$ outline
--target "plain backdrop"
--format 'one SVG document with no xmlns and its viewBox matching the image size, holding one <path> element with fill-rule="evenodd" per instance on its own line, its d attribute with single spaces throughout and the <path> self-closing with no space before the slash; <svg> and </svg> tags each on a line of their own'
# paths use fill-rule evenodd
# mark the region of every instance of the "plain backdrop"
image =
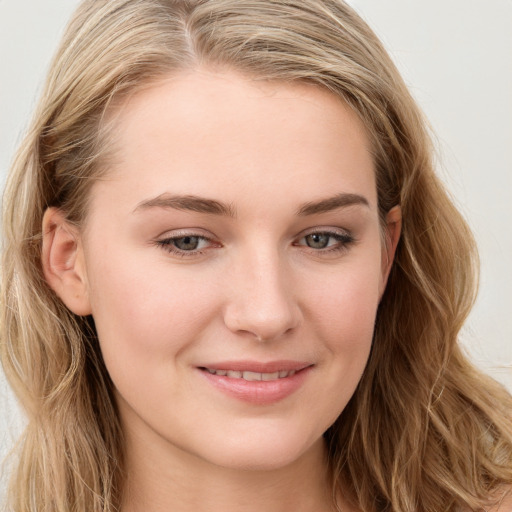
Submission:
<svg viewBox="0 0 512 512">
<path fill-rule="evenodd" d="M 482 261 L 481 287 L 478 301 L 462 333 L 462 341 L 475 363 L 512 389 L 512 0 L 351 0 L 352 4 L 372 26 L 391 53 L 412 92 L 426 113 L 436 134 L 439 151 L 439 171 L 476 234 Z M 0 0 L 0 185 L 4 181 L 10 161 L 32 111 L 50 59 L 69 16 L 78 2 L 74 0 Z M 18 435 L 23 421 L 5 381 L 0 374 L 0 460 Z"/>
</svg>

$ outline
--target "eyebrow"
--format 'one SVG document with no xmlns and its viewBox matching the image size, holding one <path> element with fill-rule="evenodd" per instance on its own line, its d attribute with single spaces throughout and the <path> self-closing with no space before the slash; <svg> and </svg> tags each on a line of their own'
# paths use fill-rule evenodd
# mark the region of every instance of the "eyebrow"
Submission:
<svg viewBox="0 0 512 512">
<path fill-rule="evenodd" d="M 233 205 L 220 202 L 212 199 L 190 195 L 173 195 L 165 193 L 154 198 L 143 201 L 136 206 L 134 213 L 141 210 L 146 210 L 152 208 L 167 208 L 223 216 L 236 217 L 236 210 Z M 361 205 L 369 207 L 369 202 L 365 197 L 357 194 L 341 193 L 332 197 L 313 202 L 309 202 L 305 203 L 298 208 L 296 215 L 301 216 L 308 216 L 327 212 L 341 208 L 357 205 Z"/>
<path fill-rule="evenodd" d="M 341 208 L 357 205 L 370 206 L 369 201 L 363 196 L 357 194 L 345 193 L 341 193 L 332 197 L 313 202 L 306 203 L 299 208 L 297 212 L 297 216 L 306 216 L 329 212 Z"/>
<path fill-rule="evenodd" d="M 134 211 L 144 210 L 155 207 L 160 208 L 168 208 L 224 216 L 235 217 L 236 213 L 235 208 L 231 205 L 227 204 L 211 199 L 190 195 L 172 195 L 164 193 L 154 198 L 142 202 L 138 204 Z"/>
</svg>

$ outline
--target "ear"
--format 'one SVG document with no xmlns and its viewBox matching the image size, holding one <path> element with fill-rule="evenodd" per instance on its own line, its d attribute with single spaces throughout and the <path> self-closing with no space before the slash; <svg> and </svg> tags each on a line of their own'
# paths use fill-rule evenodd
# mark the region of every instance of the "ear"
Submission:
<svg viewBox="0 0 512 512">
<path fill-rule="evenodd" d="M 73 313 L 83 316 L 91 314 L 91 309 L 89 299 L 84 254 L 77 228 L 68 222 L 62 211 L 56 208 L 48 208 L 44 214 L 43 221 L 42 265 L 44 276 L 49 285 Z"/>
<path fill-rule="evenodd" d="M 398 204 L 388 212 L 386 216 L 386 224 L 384 230 L 384 241 L 382 251 L 382 268 L 380 294 L 381 299 L 385 290 L 387 282 L 393 262 L 398 242 L 400 238 L 402 222 L 402 215 L 401 208 Z"/>
</svg>

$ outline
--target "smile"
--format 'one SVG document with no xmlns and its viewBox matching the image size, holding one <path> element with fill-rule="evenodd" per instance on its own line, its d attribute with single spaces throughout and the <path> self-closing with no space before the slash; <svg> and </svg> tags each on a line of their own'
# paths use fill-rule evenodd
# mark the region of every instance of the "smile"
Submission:
<svg viewBox="0 0 512 512">
<path fill-rule="evenodd" d="M 240 401 L 259 406 L 275 404 L 291 396 L 303 386 L 315 365 L 310 363 L 301 363 L 294 361 L 277 361 L 269 363 L 261 363 L 245 361 L 233 361 L 206 365 L 197 367 L 208 383 L 223 394 Z"/>
<path fill-rule="evenodd" d="M 296 372 L 295 370 L 288 371 L 284 370 L 274 372 L 270 373 L 264 373 L 249 371 L 223 370 L 218 370 L 209 368 L 205 368 L 206 371 L 213 375 L 223 376 L 234 379 L 243 379 L 247 381 L 271 381 L 285 378 L 293 376 Z"/>
</svg>

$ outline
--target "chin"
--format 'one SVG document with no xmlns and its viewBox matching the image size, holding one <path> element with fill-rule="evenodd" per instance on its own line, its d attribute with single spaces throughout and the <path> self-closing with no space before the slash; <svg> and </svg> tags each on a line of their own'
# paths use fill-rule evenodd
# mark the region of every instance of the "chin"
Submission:
<svg viewBox="0 0 512 512">
<path fill-rule="evenodd" d="M 269 432 L 262 431 L 259 435 L 232 437 L 226 442 L 218 444 L 214 447 L 210 446 L 209 454 L 203 451 L 202 458 L 217 466 L 238 471 L 274 471 L 291 465 L 303 459 L 322 457 L 325 445 L 323 437 L 313 439 L 288 432 L 272 436 Z"/>
</svg>

